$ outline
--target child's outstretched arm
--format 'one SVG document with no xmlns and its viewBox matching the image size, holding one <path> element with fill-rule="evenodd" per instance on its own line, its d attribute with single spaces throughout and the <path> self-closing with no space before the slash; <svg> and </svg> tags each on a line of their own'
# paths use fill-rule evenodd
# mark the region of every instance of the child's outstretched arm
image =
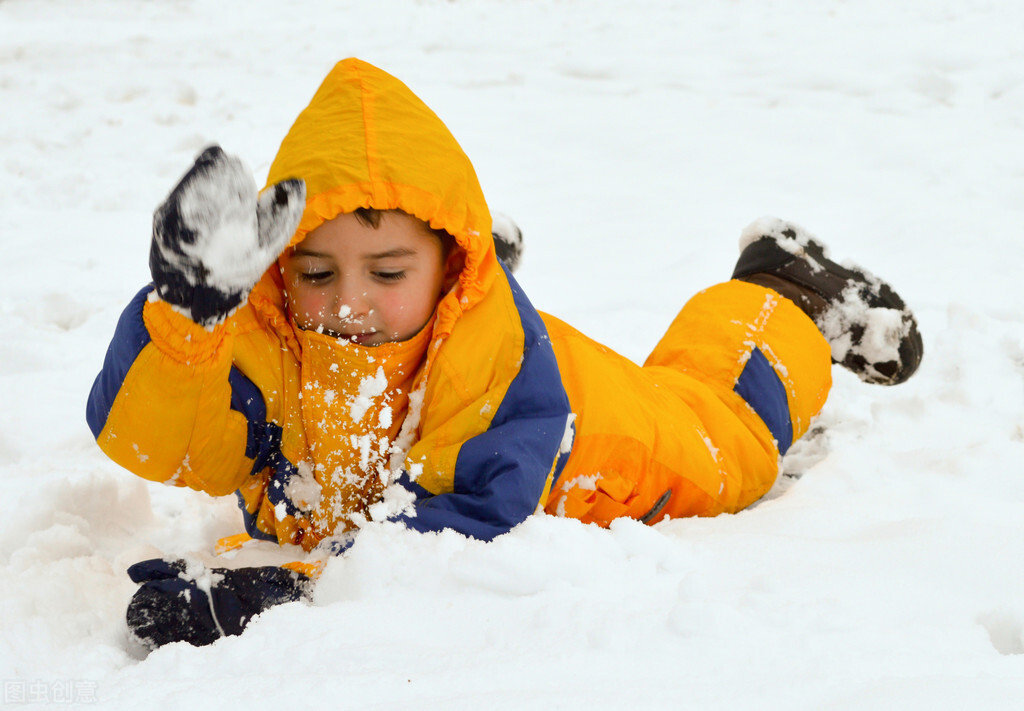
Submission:
<svg viewBox="0 0 1024 711">
<path fill-rule="evenodd" d="M 101 448 L 115 461 L 144 478 L 186 485 L 215 494 L 230 493 L 251 466 L 245 455 L 251 438 L 245 417 L 232 404 L 232 335 L 224 320 L 245 301 L 251 289 L 287 243 L 302 215 L 305 189 L 302 181 L 286 180 L 258 195 L 254 179 L 239 161 L 215 146 L 205 150 L 155 213 L 150 262 L 154 285 L 141 290 L 123 313 L 89 398 L 86 418 Z"/>
</svg>

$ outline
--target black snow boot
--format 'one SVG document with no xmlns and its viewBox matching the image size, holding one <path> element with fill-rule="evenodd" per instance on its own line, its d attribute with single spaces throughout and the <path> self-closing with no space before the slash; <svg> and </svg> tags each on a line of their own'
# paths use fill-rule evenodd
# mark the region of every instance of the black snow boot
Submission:
<svg viewBox="0 0 1024 711">
<path fill-rule="evenodd" d="M 888 385 L 903 383 L 918 369 L 923 353 L 923 345 L 914 316 L 891 286 L 859 267 L 843 267 L 829 259 L 826 247 L 799 226 L 774 218 L 763 218 L 746 227 L 741 238 L 741 253 L 732 278 L 770 288 L 794 302 L 812 319 L 831 346 L 833 360 L 856 374 L 865 382 Z"/>
</svg>

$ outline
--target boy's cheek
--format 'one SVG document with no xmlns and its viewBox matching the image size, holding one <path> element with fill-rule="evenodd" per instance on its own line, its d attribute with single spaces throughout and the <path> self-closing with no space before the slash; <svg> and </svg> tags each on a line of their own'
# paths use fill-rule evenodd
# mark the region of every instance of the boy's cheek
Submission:
<svg viewBox="0 0 1024 711">
<path fill-rule="evenodd" d="M 436 307 L 439 298 L 429 291 L 423 290 L 391 295 L 377 302 L 381 312 L 380 316 L 384 317 L 398 330 L 416 330 L 428 320 Z"/>
<path fill-rule="evenodd" d="M 288 306 L 292 319 L 305 326 L 317 326 L 324 320 L 328 306 L 328 298 L 321 294 L 289 294 Z"/>
<path fill-rule="evenodd" d="M 405 294 L 389 294 L 377 300 L 378 315 L 387 318 L 396 319 L 401 319 L 411 311 L 414 312 L 418 310 L 417 299 Z"/>
</svg>

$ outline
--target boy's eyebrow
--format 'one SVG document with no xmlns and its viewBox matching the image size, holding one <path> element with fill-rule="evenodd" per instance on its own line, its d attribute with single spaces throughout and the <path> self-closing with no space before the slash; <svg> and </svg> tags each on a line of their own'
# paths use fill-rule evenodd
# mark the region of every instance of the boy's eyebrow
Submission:
<svg viewBox="0 0 1024 711">
<path fill-rule="evenodd" d="M 325 257 L 330 256 L 325 253 L 320 252 L 299 246 L 297 246 L 291 251 L 291 256 Z"/>
<path fill-rule="evenodd" d="M 418 253 L 412 249 L 404 247 L 401 247 L 376 253 L 363 254 L 362 258 L 371 260 L 376 259 L 395 258 L 409 256 L 414 256 Z M 297 245 L 292 252 L 292 256 L 305 257 L 310 257 L 329 258 L 333 255 L 302 247 Z"/>
<path fill-rule="evenodd" d="M 367 254 L 362 255 L 364 259 L 380 259 L 400 257 L 410 256 L 414 256 L 418 253 L 410 248 L 400 247 L 389 250 L 383 252 Z"/>
</svg>

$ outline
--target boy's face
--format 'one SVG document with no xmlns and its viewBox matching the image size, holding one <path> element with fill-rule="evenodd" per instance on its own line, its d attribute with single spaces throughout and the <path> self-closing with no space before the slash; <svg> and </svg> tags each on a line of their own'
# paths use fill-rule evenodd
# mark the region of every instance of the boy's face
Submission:
<svg viewBox="0 0 1024 711">
<path fill-rule="evenodd" d="M 299 327 L 371 346 L 407 340 L 420 331 L 430 318 L 439 299 L 457 280 L 461 262 L 457 248 L 445 255 L 440 238 L 431 232 L 425 223 L 404 213 L 390 211 L 382 213 L 378 229 L 364 224 L 352 214 L 342 214 L 312 231 L 293 249 L 286 252 L 281 262 L 288 312 Z"/>
</svg>

